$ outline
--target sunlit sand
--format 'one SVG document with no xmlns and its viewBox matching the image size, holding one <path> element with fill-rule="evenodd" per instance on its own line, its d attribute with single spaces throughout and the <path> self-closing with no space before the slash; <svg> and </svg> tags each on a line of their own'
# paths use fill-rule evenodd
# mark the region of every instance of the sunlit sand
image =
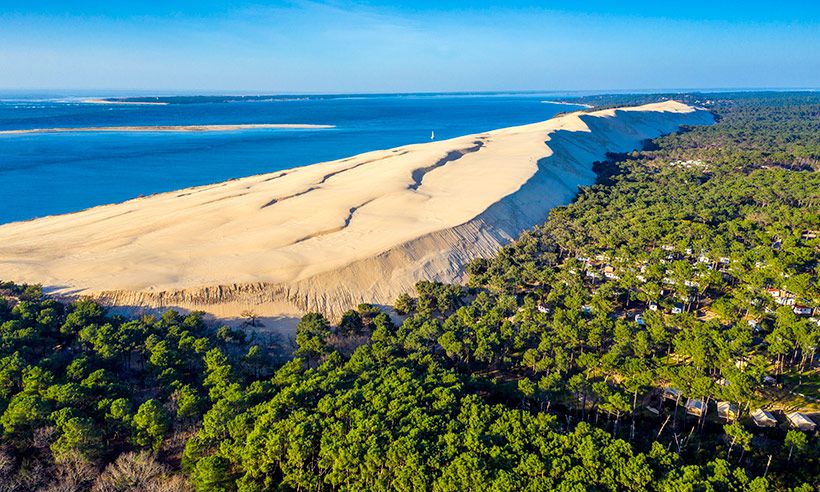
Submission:
<svg viewBox="0 0 820 492">
<path fill-rule="evenodd" d="M 388 303 L 423 279 L 451 282 L 463 279 L 463 265 L 476 257 L 489 257 L 522 231 L 544 221 L 552 208 L 570 202 L 580 186 L 594 183 L 593 162 L 604 159 L 607 152 L 625 152 L 639 147 L 642 140 L 677 130 L 680 125 L 712 123 L 711 113 L 672 101 L 639 107 L 566 114 L 543 122 L 450 139 L 371 152 L 344 159 L 146 197 L 69 214 L 0 226 L 0 271 L 5 279 L 41 283 L 55 293 L 91 295 L 107 303 L 130 306 L 173 307 L 203 310 L 221 316 L 235 316 L 249 308 L 261 316 L 317 310 L 334 317 L 359 302 Z"/>
</svg>

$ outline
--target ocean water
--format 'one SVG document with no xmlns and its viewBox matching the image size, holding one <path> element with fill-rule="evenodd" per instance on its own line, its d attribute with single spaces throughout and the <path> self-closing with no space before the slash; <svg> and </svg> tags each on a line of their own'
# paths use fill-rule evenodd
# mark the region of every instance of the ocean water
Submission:
<svg viewBox="0 0 820 492">
<path fill-rule="evenodd" d="M 363 152 L 428 141 L 433 131 L 437 140 L 543 120 L 581 107 L 543 102 L 555 96 L 547 94 L 431 94 L 422 95 L 196 97 L 138 98 L 134 100 L 168 103 L 163 105 L 105 104 L 83 102 L 81 97 L 0 96 L 0 131 L 38 128 L 283 123 L 336 125 L 331 129 L 254 129 L 220 132 L 91 132 L 0 134 L 0 224 L 75 211 L 93 206 L 126 200 L 140 196 L 340 158 Z"/>
</svg>

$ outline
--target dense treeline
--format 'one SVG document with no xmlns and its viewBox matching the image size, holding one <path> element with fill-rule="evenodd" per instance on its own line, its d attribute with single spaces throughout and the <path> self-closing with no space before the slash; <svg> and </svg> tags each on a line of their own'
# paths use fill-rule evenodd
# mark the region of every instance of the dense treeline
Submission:
<svg viewBox="0 0 820 492">
<path fill-rule="evenodd" d="M 200 314 L 181 316 L 171 310 L 159 318 L 148 316 L 132 320 L 106 315 L 100 306 L 88 300 L 67 306 L 44 297 L 38 286 L 18 286 L 10 283 L 0 285 L 0 456 L 0 491 L 49 490 L 189 490 L 189 484 L 174 465 L 186 438 L 198 425 L 214 394 L 231 378 L 238 382 L 263 375 L 270 365 L 265 348 L 245 341 L 244 332 L 224 328 L 214 333 L 205 328 Z M 244 353 L 231 356 L 234 363 L 229 366 L 228 358 L 240 343 Z"/>
<path fill-rule="evenodd" d="M 404 348 L 408 336 L 395 328 L 385 316 L 371 324 L 372 339 L 346 360 L 322 342 L 332 330 L 321 316 L 309 316 L 302 320 L 298 330 L 309 348 L 281 369 L 266 387 L 236 394 L 226 406 L 218 405 L 206 415 L 204 427 L 189 443 L 185 453 L 195 481 L 203 490 L 232 490 L 235 482 L 241 490 L 263 490 L 280 485 L 293 489 L 396 490 L 644 490 L 651 488 L 674 490 L 687 487 L 747 487 L 751 490 L 765 490 L 765 480 L 752 480 L 720 459 L 704 467 L 678 467 L 674 455 L 655 444 L 648 453 L 637 453 L 625 442 L 583 422 L 570 432 L 562 431 L 553 415 L 491 403 L 482 384 L 439 364 L 432 356 Z"/>
<path fill-rule="evenodd" d="M 282 349 L 239 330 L 208 328 L 198 314 L 127 319 L 108 315 L 89 300 L 65 306 L 43 296 L 39 288 L 5 284 L 0 296 L 0 392 L 0 490 L 288 490 L 812 490 L 820 477 L 820 445 L 815 432 L 790 429 L 781 411 L 816 411 L 820 382 L 817 363 L 820 251 L 820 96 L 808 94 L 692 94 L 683 98 L 710 107 L 720 119 L 715 126 L 693 128 L 649 142 L 644 150 L 598 163 L 599 183 L 581 191 L 574 204 L 554 210 L 547 223 L 528 232 L 493 258 L 470 264 L 468 286 L 420 282 L 414 294 L 397 298 L 394 318 L 367 304 L 348 312 L 334 326 L 319 314 L 306 315 L 297 326 L 293 358 L 281 364 Z M 777 427 L 757 429 L 748 416 L 759 408 L 776 413 Z M 658 96 L 617 96 L 594 104 L 646 103 Z M 720 416 L 715 402 L 727 403 L 732 415 Z"/>
</svg>

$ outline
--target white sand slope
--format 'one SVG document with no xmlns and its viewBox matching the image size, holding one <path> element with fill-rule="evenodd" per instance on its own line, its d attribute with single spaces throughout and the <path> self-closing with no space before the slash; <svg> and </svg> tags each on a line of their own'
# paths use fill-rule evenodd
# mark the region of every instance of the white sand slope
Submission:
<svg viewBox="0 0 820 492">
<path fill-rule="evenodd" d="M 116 305 L 199 309 L 227 318 L 249 309 L 262 316 L 318 310 L 333 317 L 360 302 L 389 303 L 421 279 L 460 281 L 465 263 L 479 256 L 489 256 L 524 230 L 545 220 L 551 208 L 570 202 L 580 185 L 593 184 L 592 162 L 603 159 L 606 152 L 622 152 L 637 148 L 642 140 L 674 131 L 682 124 L 707 124 L 713 122 L 710 113 L 673 101 L 645 106 L 565 115 L 544 122 L 451 139 L 366 153 L 345 159 L 151 196 L 65 215 L 0 226 L 0 279 L 41 283 L 57 293 L 89 295 Z"/>
</svg>

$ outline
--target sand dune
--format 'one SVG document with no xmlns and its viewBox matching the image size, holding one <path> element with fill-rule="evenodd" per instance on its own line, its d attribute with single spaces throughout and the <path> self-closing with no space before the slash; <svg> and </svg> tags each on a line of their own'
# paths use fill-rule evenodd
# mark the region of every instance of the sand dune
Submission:
<svg viewBox="0 0 820 492">
<path fill-rule="evenodd" d="M 0 131 L 0 134 L 21 134 L 44 133 L 85 132 L 216 132 L 235 131 L 249 129 L 321 129 L 334 128 L 333 125 L 299 124 L 228 124 L 226 125 L 174 125 L 152 126 L 119 126 L 97 127 L 63 127 L 5 130 Z"/>
<path fill-rule="evenodd" d="M 681 124 L 707 124 L 713 122 L 710 113 L 672 101 L 644 106 L 564 115 L 544 122 L 451 139 L 366 153 L 345 159 L 151 196 L 65 215 L 0 226 L 0 279 L 42 283 L 58 293 L 90 295 L 115 305 L 196 308 L 222 316 L 235 316 L 248 308 L 261 315 L 293 314 L 315 309 L 333 317 L 359 302 L 389 303 L 421 279 L 461 281 L 464 263 L 476 257 L 487 256 L 528 228 L 545 220 L 551 208 L 570 202 L 580 185 L 593 184 L 592 162 L 605 158 L 605 153 L 634 150 L 645 139 L 676 130 Z"/>
</svg>

